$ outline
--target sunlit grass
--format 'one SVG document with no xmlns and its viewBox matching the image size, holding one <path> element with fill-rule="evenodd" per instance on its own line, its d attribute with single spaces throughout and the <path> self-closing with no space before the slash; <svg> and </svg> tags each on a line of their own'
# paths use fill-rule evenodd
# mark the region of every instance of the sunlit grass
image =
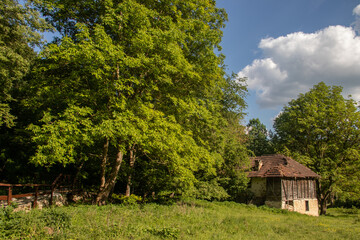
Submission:
<svg viewBox="0 0 360 240">
<path fill-rule="evenodd" d="M 169 239 L 293 239 L 360 239 L 360 228 L 359 213 L 357 209 L 351 211 L 339 209 L 329 209 L 329 216 L 314 217 L 288 212 L 281 210 L 227 202 L 185 201 L 170 205 L 148 204 L 131 206 L 109 205 L 102 207 L 83 205 L 41 210 L 35 210 L 28 213 L 17 213 L 20 217 L 17 224 L 22 224 L 22 237 L 24 239 L 38 238 L 45 239 Z M 8 235 L 7 238 L 17 238 L 16 229 L 13 229 L 13 235 Z M 43 219 L 47 219 L 44 224 Z"/>
</svg>

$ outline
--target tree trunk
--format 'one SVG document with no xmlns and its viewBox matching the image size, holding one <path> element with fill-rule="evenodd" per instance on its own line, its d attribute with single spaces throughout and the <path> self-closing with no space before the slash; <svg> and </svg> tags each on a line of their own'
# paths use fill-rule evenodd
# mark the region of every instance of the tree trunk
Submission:
<svg viewBox="0 0 360 240">
<path fill-rule="evenodd" d="M 84 164 L 84 160 L 77 168 L 77 170 L 73 180 L 71 188 L 72 188 L 72 191 L 76 190 L 75 189 L 76 183 L 79 176 L 81 170 L 82 170 Z"/>
<path fill-rule="evenodd" d="M 117 156 L 114 165 L 111 170 L 111 172 L 104 185 L 104 186 L 99 192 L 96 199 L 96 204 L 100 206 L 105 204 L 108 198 L 111 191 L 115 185 L 117 177 L 123 158 L 123 152 L 121 151 L 120 150 L 117 154 Z"/>
<path fill-rule="evenodd" d="M 320 211 L 320 215 L 325 215 L 327 211 L 327 207 L 328 201 L 332 193 L 332 189 L 331 188 L 334 182 L 330 176 L 329 182 L 323 185 L 321 184 L 320 180 L 317 180 L 317 197 L 319 204 Z"/>
<path fill-rule="evenodd" d="M 325 215 L 327 210 L 326 200 L 322 199 L 320 203 L 320 215 Z"/>
<path fill-rule="evenodd" d="M 129 161 L 130 170 L 127 183 L 126 192 L 125 196 L 129 197 L 131 192 L 131 182 L 132 174 L 134 169 L 135 159 L 136 155 L 135 157 L 135 143 L 130 149 L 130 163 Z"/>
<path fill-rule="evenodd" d="M 105 178 L 106 172 L 106 167 L 108 155 L 109 141 L 109 140 L 107 137 L 103 146 L 103 152 L 101 164 L 100 171 L 101 169 L 100 176 L 100 187 L 99 191 L 101 192 L 104 187 L 105 187 L 106 177 Z"/>
</svg>

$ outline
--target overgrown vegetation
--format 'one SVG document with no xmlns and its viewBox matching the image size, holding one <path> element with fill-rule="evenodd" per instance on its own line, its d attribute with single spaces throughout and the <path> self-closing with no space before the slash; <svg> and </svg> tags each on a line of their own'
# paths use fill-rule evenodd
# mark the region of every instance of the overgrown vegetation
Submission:
<svg viewBox="0 0 360 240">
<path fill-rule="evenodd" d="M 360 113 L 356 101 L 342 98 L 340 86 L 329 87 L 321 83 L 288 104 L 275 120 L 275 133 L 271 134 L 258 119 L 252 119 L 246 127 L 241 124 L 245 113 L 246 80 L 225 74 L 224 56 L 219 54 L 223 28 L 227 20 L 226 11 L 217 8 L 215 0 L 108 0 L 104 1 L 88 0 L 71 1 L 67 0 L 2 0 L 0 4 L 0 118 L 0 181 L 11 183 L 51 183 L 59 176 L 69 176 L 67 186 L 73 189 L 83 189 L 96 196 L 93 202 L 99 205 L 106 204 L 111 193 L 118 202 L 132 204 L 140 201 L 133 196 L 141 196 L 141 202 L 149 198 L 161 200 L 191 197 L 199 199 L 245 201 L 252 197 L 247 190 L 248 179 L 245 173 L 249 166 L 249 156 L 280 152 L 299 161 L 321 175 L 318 191 L 318 198 L 321 204 L 321 213 L 325 214 L 328 203 L 336 200 L 343 205 L 360 204 L 358 198 L 360 191 Z M 58 35 L 44 46 L 39 32 L 55 30 Z M 172 235 L 172 230 L 151 229 L 147 232 Z"/>
<path fill-rule="evenodd" d="M 287 105 L 275 120 L 274 127 L 276 131 L 275 142 L 279 151 L 283 151 L 287 155 L 292 157 L 307 166 L 321 176 L 317 188 L 318 198 L 320 206 L 321 214 L 325 214 L 328 202 L 336 194 L 340 197 L 338 199 L 359 200 L 360 188 L 359 182 L 360 178 L 360 113 L 356 101 L 350 98 L 346 100 L 342 95 L 342 87 L 338 86 L 328 86 L 322 82 L 313 87 L 310 91 L 304 94 L 300 94 L 298 98 L 291 101 Z"/>
<path fill-rule="evenodd" d="M 70 175 L 72 188 L 90 189 L 98 194 L 95 202 L 99 205 L 105 204 L 112 192 L 145 196 L 157 194 L 204 196 L 205 199 L 235 199 L 239 197 L 238 191 L 246 187 L 247 179 L 243 170 L 248 164 L 243 127 L 240 122 L 244 115 L 246 86 L 243 80 L 226 76 L 223 64 L 224 55 L 214 53 L 221 49 L 219 45 L 227 17 L 225 11 L 216 7 L 216 2 L 211 0 L 200 1 L 115 0 L 105 1 L 83 0 L 75 3 L 65 0 L 24 0 L 28 7 L 21 11 L 25 15 L 31 13 L 44 16 L 42 23 L 54 27 L 59 35 L 37 52 L 29 47 L 25 48 L 34 56 L 18 78 L 19 85 L 10 84 L 5 94 L 12 93 L 12 101 L 6 100 L 6 110 L 11 109 L 11 115 L 0 109 L 0 141 L 6 143 L 1 145 L 0 162 L 0 181 L 50 183 L 61 173 Z M 0 10 L 15 6 L 22 9 L 17 0 L 8 0 L 0 3 Z M 15 21 L 6 15 L 3 20 L 11 22 L 13 28 L 22 27 L 26 23 Z M 35 32 L 45 27 L 29 25 Z M 24 45 L 25 39 L 12 39 Z M 2 63 L 0 70 L 5 71 L 8 67 Z M 10 125 L 10 118 L 18 121 Z M 7 34 L 0 32 L 1 38 Z"/>
<path fill-rule="evenodd" d="M 328 216 L 313 217 L 278 209 L 241 204 L 230 202 L 212 202 L 187 200 L 189 201 L 180 201 L 171 205 L 147 204 L 141 205 L 114 205 L 100 206 L 84 205 L 45 209 L 28 212 L 13 212 L 8 209 L 1 209 L 0 238 L 13 239 L 140 239 L 296 239 L 359 239 L 360 235 L 359 209 L 328 209 Z"/>
</svg>

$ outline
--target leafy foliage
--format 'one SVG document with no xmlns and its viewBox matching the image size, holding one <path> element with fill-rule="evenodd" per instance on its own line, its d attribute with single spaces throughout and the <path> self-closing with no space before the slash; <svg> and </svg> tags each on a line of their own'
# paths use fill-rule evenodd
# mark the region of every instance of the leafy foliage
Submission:
<svg viewBox="0 0 360 240">
<path fill-rule="evenodd" d="M 276 118 L 274 126 L 277 136 L 277 143 L 280 148 L 287 148 L 296 159 L 302 162 L 321 176 L 319 188 L 319 198 L 322 208 L 322 213 L 326 212 L 326 203 L 331 194 L 335 193 L 349 194 L 354 196 L 358 194 L 359 189 L 360 149 L 360 113 L 357 108 L 356 102 L 351 99 L 344 99 L 341 94 L 342 88 L 336 86 L 330 87 L 321 82 L 313 87 L 309 92 L 300 95 L 297 100 L 292 100 L 283 110 L 281 114 Z"/>
<path fill-rule="evenodd" d="M 248 138 L 249 136 L 248 149 L 251 150 L 254 154 L 256 156 L 260 156 L 264 154 L 270 154 L 274 153 L 273 147 L 271 142 L 269 138 L 269 132 L 264 124 L 262 124 L 258 118 L 254 119 L 250 119 L 248 125 L 247 123 Z"/>
<path fill-rule="evenodd" d="M 115 194 L 113 193 L 111 196 L 112 200 L 114 203 L 118 203 L 126 205 L 134 205 L 143 201 L 142 197 L 132 194 L 128 197 L 123 195 Z"/>
<path fill-rule="evenodd" d="M 230 197 L 228 193 L 224 190 L 224 188 L 220 186 L 218 182 L 215 179 L 211 181 L 201 182 L 196 183 L 194 189 L 191 190 L 187 192 L 187 196 L 192 197 L 198 199 L 200 199 L 212 201 L 214 200 L 221 201 L 228 199 Z"/>
<path fill-rule="evenodd" d="M 170 191 L 182 194 L 196 185 L 214 179 L 220 172 L 223 178 L 245 178 L 240 172 L 248 157 L 240 135 L 231 133 L 232 129 L 241 129 L 239 122 L 242 118 L 246 88 L 242 81 L 224 77 L 223 56 L 214 54 L 215 47 L 219 49 L 226 13 L 221 9 L 216 8 L 215 2 L 210 0 L 168 1 L 127 0 L 123 1 L 80 1 L 76 4 L 70 1 L 32 1 L 61 35 L 45 48 L 29 76 L 30 82 L 27 89 L 28 98 L 24 99 L 23 104 L 36 110 L 43 117 L 28 127 L 33 134 L 32 140 L 37 144 L 36 152 L 30 161 L 41 166 L 51 167 L 60 164 L 64 166 L 82 163 L 96 167 L 96 174 L 101 176 L 99 198 L 106 198 L 118 179 L 138 195 L 148 195 L 153 192 Z M 229 170 L 234 166 L 238 166 L 237 170 Z M 223 191 L 224 184 L 218 188 Z M 237 181 L 238 185 L 246 181 Z"/>
<path fill-rule="evenodd" d="M 32 212 L 28 214 L 23 211 L 15 211 L 15 207 L 9 206 L 0 209 L 0 237 L 3 239 L 30 239 L 34 237 L 34 233 L 36 232 L 36 238 L 41 238 L 43 239 L 52 237 L 53 238 L 60 236 L 64 236 L 63 234 L 66 229 L 70 228 L 71 224 L 71 216 L 65 211 L 58 208 L 43 209 L 42 211 L 33 210 Z"/>
<path fill-rule="evenodd" d="M 8 127 L 14 126 L 14 120 L 17 118 L 11 112 L 10 102 L 14 101 L 13 91 L 23 85 L 23 76 L 29 71 L 30 67 L 36 56 L 36 54 L 32 47 L 41 45 L 41 36 L 39 32 L 50 28 L 40 16 L 39 12 L 34 9 L 29 3 L 29 1 L 22 1 L 25 5 L 20 5 L 17 0 L 3 0 L 0 4 L 0 84 L 1 88 L 0 93 L 0 126 L 4 125 Z"/>
</svg>

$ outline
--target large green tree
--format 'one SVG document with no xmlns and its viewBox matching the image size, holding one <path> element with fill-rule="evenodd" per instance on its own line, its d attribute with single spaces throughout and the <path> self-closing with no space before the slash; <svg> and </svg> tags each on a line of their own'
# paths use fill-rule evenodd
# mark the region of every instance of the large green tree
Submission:
<svg viewBox="0 0 360 240">
<path fill-rule="evenodd" d="M 214 49 L 220 42 L 226 14 L 215 6 L 215 1 L 205 0 L 178 1 L 132 0 L 117 1 L 113 0 L 100 1 L 86 0 L 74 2 L 66 1 L 45 0 L 36 2 L 44 15 L 62 35 L 42 52 L 41 58 L 32 73 L 33 82 L 29 86 L 29 98 L 23 103 L 44 113 L 42 120 L 30 127 L 34 134 L 34 140 L 38 145 L 36 155 L 31 159 L 34 163 L 50 166 L 56 163 L 67 164 L 86 161 L 91 159 L 99 162 L 100 188 L 97 201 L 101 205 L 107 198 L 116 181 L 120 167 L 125 159 L 129 169 L 127 177 L 127 194 L 130 194 L 137 159 L 141 156 L 140 163 L 147 166 L 162 166 L 161 173 L 165 168 L 166 176 L 161 177 L 166 181 L 165 188 L 174 192 L 192 187 L 197 181 L 214 178 L 224 160 L 221 154 L 224 149 L 223 129 L 228 126 L 224 111 L 224 102 L 231 84 L 225 79 L 222 66 L 223 56 L 214 54 Z M 235 95 L 242 96 L 245 89 L 241 87 L 236 89 Z M 232 97 L 233 101 L 242 97 Z"/>
<path fill-rule="evenodd" d="M 19 182 L 33 181 L 28 179 L 29 176 L 35 177 L 39 176 L 37 169 L 32 165 L 27 162 L 33 145 L 30 140 L 28 132 L 25 129 L 33 117 L 31 109 L 26 109 L 21 106 L 22 92 L 27 82 L 26 76 L 37 57 L 37 52 L 33 49 L 36 47 L 40 48 L 43 44 L 41 36 L 41 31 L 50 30 L 50 26 L 40 17 L 40 13 L 26 0 L 21 1 L 15 0 L 4 0 L 0 2 L 0 181 Z M 45 174 L 41 174 L 45 179 Z"/>
<path fill-rule="evenodd" d="M 247 148 L 253 152 L 255 156 L 260 156 L 264 154 L 270 154 L 274 152 L 273 148 L 272 143 L 269 138 L 269 136 L 270 132 L 269 132 L 264 124 L 260 122 L 261 121 L 258 118 L 254 119 L 250 119 L 248 124 L 247 125 L 248 139 Z"/>
<path fill-rule="evenodd" d="M 357 107 L 357 103 L 351 99 L 345 99 L 342 95 L 342 88 L 338 86 L 328 86 L 322 82 L 313 87 L 309 92 L 300 95 L 297 99 L 290 101 L 280 114 L 275 120 L 274 127 L 276 131 L 277 139 L 277 143 L 280 149 L 287 148 L 295 158 L 305 164 L 321 176 L 318 186 L 318 197 L 321 209 L 321 214 L 325 214 L 328 200 L 331 194 L 337 192 L 346 192 L 350 194 L 359 194 L 360 166 L 360 113 Z"/>
<path fill-rule="evenodd" d="M 40 16 L 39 12 L 32 7 L 27 0 L 22 1 L 23 5 L 19 4 L 18 0 L 4 0 L 0 2 L 0 87 L 0 127 L 3 125 L 10 127 L 14 126 L 14 121 L 16 117 L 11 111 L 11 107 L 10 103 L 15 100 L 14 97 L 13 92 L 22 86 L 23 79 L 24 75 L 28 72 L 32 63 L 36 56 L 36 53 L 33 49 L 33 47 L 42 45 L 41 36 L 38 32 L 46 30 L 49 27 Z"/>
</svg>

